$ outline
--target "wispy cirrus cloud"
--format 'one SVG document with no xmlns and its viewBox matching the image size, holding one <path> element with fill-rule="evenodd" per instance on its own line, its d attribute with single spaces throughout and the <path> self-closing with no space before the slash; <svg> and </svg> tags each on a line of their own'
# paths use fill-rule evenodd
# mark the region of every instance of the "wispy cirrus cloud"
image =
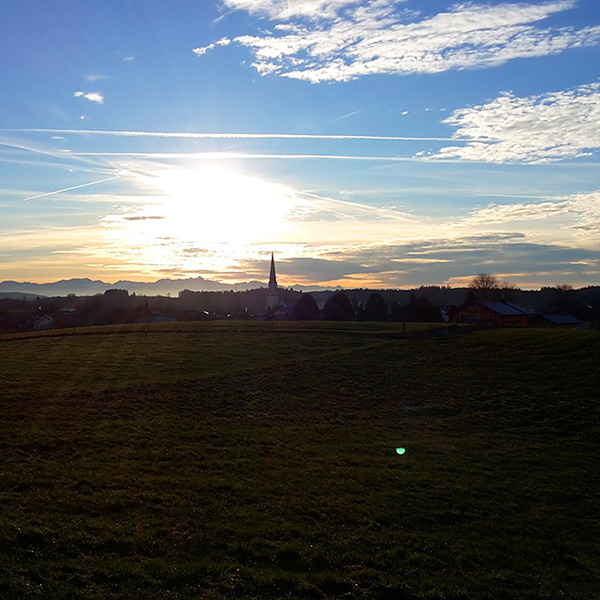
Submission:
<svg viewBox="0 0 600 600">
<path fill-rule="evenodd" d="M 600 148 L 600 81 L 565 91 L 527 97 L 518 97 L 511 93 L 503 94 L 489 103 L 458 110 L 442 122 L 458 128 L 453 137 L 458 141 L 474 140 L 465 145 L 446 147 L 432 157 L 472 160 L 500 163 L 517 161 L 531 163 L 588 156 Z"/>
<path fill-rule="evenodd" d="M 295 1 L 283 0 L 225 0 L 224 4 L 232 10 L 245 10 L 251 13 L 266 15 L 273 19 L 279 19 L 283 20 L 298 16 L 309 17 L 327 17 L 331 18 L 335 17 L 338 10 L 344 7 L 358 4 L 358 0 L 299 0 Z"/>
<path fill-rule="evenodd" d="M 77 91 L 74 93 L 74 97 L 80 97 L 85 99 L 91 102 L 99 104 L 104 104 L 104 98 L 101 93 L 95 92 L 89 92 Z"/>
<path fill-rule="evenodd" d="M 571 48 L 600 44 L 600 26 L 549 28 L 540 27 L 539 23 L 555 14 L 576 7 L 576 0 L 551 0 L 539 3 L 457 4 L 445 12 L 427 16 L 400 9 L 398 0 L 378 0 L 365 4 L 346 0 L 330 1 L 285 2 L 274 0 L 224 0 L 225 6 L 264 15 L 276 23 L 273 31 L 258 35 L 245 35 L 234 38 L 233 42 L 251 49 L 255 56 L 254 68 L 262 75 L 274 75 L 305 80 L 315 83 L 327 81 L 346 81 L 370 74 L 395 74 L 438 73 L 450 70 L 495 66 L 516 58 L 553 55 Z M 199 55 L 231 40 L 223 39 L 193 51 Z"/>
<path fill-rule="evenodd" d="M 540 202 L 527 202 L 506 204 L 502 205 L 492 204 L 472 211 L 468 217 L 460 222 L 453 225 L 458 229 L 463 228 L 469 230 L 482 226 L 486 228 L 496 228 L 503 227 L 509 224 L 534 231 L 537 238 L 545 235 L 556 239 L 561 238 L 563 243 L 570 245 L 577 245 L 573 239 L 573 231 L 578 238 L 586 238 L 590 245 L 600 249 L 598 241 L 600 237 L 600 190 L 591 192 L 571 195 L 553 200 L 548 200 Z M 539 223 L 546 221 L 546 234 L 542 233 Z M 555 225 L 549 229 L 547 223 L 552 218 Z"/>
</svg>

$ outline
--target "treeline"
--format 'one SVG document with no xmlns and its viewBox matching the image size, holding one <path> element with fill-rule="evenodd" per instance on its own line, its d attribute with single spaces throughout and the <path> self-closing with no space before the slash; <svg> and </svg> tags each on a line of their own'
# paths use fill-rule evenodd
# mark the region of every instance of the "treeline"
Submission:
<svg viewBox="0 0 600 600">
<path fill-rule="evenodd" d="M 291 316 L 292 320 L 317 320 L 321 319 L 331 321 L 370 321 L 439 322 L 443 320 L 443 312 L 424 297 L 417 297 L 412 293 L 406 306 L 396 302 L 389 307 L 381 293 L 375 292 L 370 293 L 365 303 L 358 301 L 352 302 L 347 293 L 340 291 L 330 296 L 320 310 L 312 294 L 303 294 L 295 305 Z"/>
<path fill-rule="evenodd" d="M 441 321 L 452 307 L 460 306 L 471 294 L 490 301 L 503 299 L 545 314 L 570 314 L 583 321 L 600 322 L 600 285 L 576 290 L 567 286 L 545 287 L 540 290 L 527 291 L 507 286 L 483 288 L 452 288 L 440 286 L 428 286 L 410 290 L 380 290 L 358 289 L 304 293 L 291 289 L 279 289 L 279 296 L 282 302 L 281 308 L 271 314 L 267 310 L 267 288 L 262 288 L 246 291 L 199 292 L 182 290 L 177 297 L 161 296 L 137 296 L 124 290 L 114 289 L 92 296 L 73 296 L 48 298 L 30 297 L 0 299 L 0 331 L 26 331 L 37 327 L 36 323 L 44 315 L 44 327 L 61 328 L 126 323 L 143 323 L 170 320 L 187 321 L 227 319 L 249 319 L 280 318 L 301 320 L 418 321 L 422 322 Z"/>
</svg>

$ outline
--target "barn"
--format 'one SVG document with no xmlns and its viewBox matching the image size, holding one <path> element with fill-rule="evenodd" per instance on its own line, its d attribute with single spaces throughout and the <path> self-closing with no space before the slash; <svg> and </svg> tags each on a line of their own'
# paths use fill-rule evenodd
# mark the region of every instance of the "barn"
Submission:
<svg viewBox="0 0 600 600">
<path fill-rule="evenodd" d="M 450 314 L 450 322 L 455 323 L 483 325 L 498 327 L 526 327 L 531 325 L 533 317 L 536 315 L 535 311 L 506 301 L 482 301 L 474 299 L 469 299 L 462 305 L 453 309 Z"/>
</svg>

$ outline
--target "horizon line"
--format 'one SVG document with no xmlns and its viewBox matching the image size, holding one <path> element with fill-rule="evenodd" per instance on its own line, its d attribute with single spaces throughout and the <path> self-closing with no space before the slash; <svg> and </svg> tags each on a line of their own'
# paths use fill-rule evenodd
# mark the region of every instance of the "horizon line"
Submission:
<svg viewBox="0 0 600 600">
<path fill-rule="evenodd" d="M 224 282 L 217 279 L 208 278 L 200 275 L 178 278 L 168 277 L 161 277 L 152 281 L 139 281 L 127 279 L 119 279 L 111 282 L 100 279 L 93 279 L 89 277 L 73 277 L 69 279 L 61 279 L 54 281 L 39 282 L 33 281 L 1 280 L 0 285 L 7 284 L 12 284 L 42 286 L 52 286 L 56 284 L 68 284 L 72 282 L 85 281 L 108 285 L 115 285 L 125 283 L 144 285 L 155 285 L 164 282 L 185 282 L 199 279 L 203 281 L 228 287 L 258 283 L 265 287 L 269 286 L 266 282 L 255 279 L 231 282 Z M 285 284 L 277 286 L 290 290 L 294 288 L 322 288 L 318 291 L 339 290 L 358 290 L 363 289 L 372 290 L 406 291 L 434 287 L 454 290 L 469 289 L 469 284 L 459 285 L 452 285 L 448 283 L 436 283 L 422 284 L 405 287 L 347 287 L 339 285 L 329 285 L 322 283 L 302 283 L 296 282 L 289 285 Z M 516 291 L 540 291 L 544 288 L 558 287 L 559 283 L 553 286 L 539 283 L 539 287 L 517 287 Z M 585 284 L 578 287 L 573 287 L 574 291 L 585 289 L 591 287 L 600 287 L 600 284 Z M 11 293 L 19 293 L 28 294 L 33 292 L 25 292 L 21 290 L 0 290 L 0 294 Z M 195 292 L 210 292 L 215 290 L 188 290 Z M 265 257 L 264 262 L 268 263 L 270 259 Z"/>
</svg>

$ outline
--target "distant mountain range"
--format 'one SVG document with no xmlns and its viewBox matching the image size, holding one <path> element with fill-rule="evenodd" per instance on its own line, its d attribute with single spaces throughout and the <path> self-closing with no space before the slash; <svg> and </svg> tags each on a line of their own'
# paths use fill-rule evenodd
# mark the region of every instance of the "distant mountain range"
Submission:
<svg viewBox="0 0 600 600">
<path fill-rule="evenodd" d="M 226 284 L 205 279 L 201 277 L 187 279 L 162 279 L 151 283 L 121 280 L 111 284 L 98 280 L 93 280 L 86 278 L 78 278 L 48 283 L 42 283 L 7 281 L 0 282 L 0 297 L 14 297 L 19 294 L 49 297 L 60 296 L 66 296 L 72 294 L 79 296 L 89 296 L 103 293 L 109 289 L 123 289 L 138 295 L 153 296 L 177 296 L 181 290 L 187 289 L 193 291 L 243 291 L 267 286 L 264 282 L 252 281 L 233 284 Z"/>
</svg>

